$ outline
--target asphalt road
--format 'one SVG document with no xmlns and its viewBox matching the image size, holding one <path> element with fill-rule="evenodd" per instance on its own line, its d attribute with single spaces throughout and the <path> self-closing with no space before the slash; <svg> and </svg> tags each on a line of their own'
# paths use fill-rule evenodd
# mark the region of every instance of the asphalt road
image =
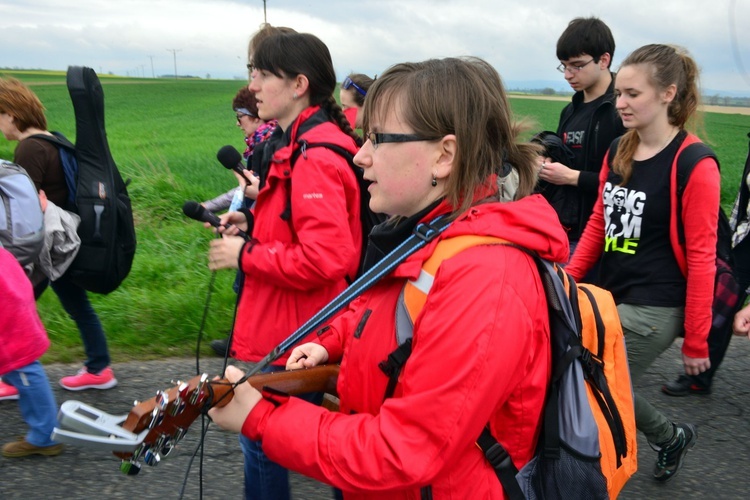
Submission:
<svg viewBox="0 0 750 500">
<path fill-rule="evenodd" d="M 694 422 L 700 435 L 696 446 L 687 456 L 684 468 L 674 480 L 666 484 L 656 483 L 650 476 L 656 456 L 640 434 L 638 441 L 639 470 L 620 495 L 620 499 L 685 499 L 689 498 L 744 499 L 750 495 L 750 340 L 735 337 L 722 369 L 718 372 L 712 395 L 671 398 L 660 393 L 659 387 L 678 373 L 680 366 L 678 345 L 674 346 L 661 357 L 636 388 L 676 421 Z M 145 466 L 138 476 L 126 476 L 119 471 L 120 460 L 108 453 L 68 445 L 59 457 L 0 458 L 0 499 L 72 499 L 95 498 L 123 499 L 138 498 L 179 499 L 184 484 L 184 499 L 213 499 L 242 498 L 242 458 L 236 435 L 208 426 L 202 454 L 190 459 L 198 447 L 201 427 L 199 420 L 192 427 L 175 452 L 154 467 Z M 76 366 L 54 364 L 46 366 L 58 403 L 74 398 L 114 415 L 129 413 L 133 399 L 146 400 L 158 390 L 172 387 L 171 380 L 189 378 L 196 373 L 195 359 L 168 359 L 162 361 L 132 362 L 113 365 L 120 385 L 107 391 L 68 392 L 57 386 L 58 378 L 76 371 Z M 5 442 L 25 433 L 25 427 L 15 401 L 0 402 L 0 441 Z M 294 499 L 330 499 L 332 495 L 330 487 L 293 473 L 291 479 Z M 201 370 L 212 375 L 220 372 L 222 361 L 217 358 L 201 360 Z"/>
</svg>

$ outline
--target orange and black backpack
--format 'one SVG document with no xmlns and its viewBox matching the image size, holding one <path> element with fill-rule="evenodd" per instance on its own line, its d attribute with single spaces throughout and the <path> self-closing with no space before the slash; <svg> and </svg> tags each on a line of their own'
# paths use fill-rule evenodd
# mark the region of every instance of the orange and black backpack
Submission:
<svg viewBox="0 0 750 500">
<path fill-rule="evenodd" d="M 562 268 L 542 259 L 528 250 L 499 238 L 468 235 L 444 239 L 438 243 L 432 256 L 424 263 L 419 277 L 405 285 L 397 306 L 396 316 L 398 348 L 379 366 L 390 378 L 385 397 L 392 397 L 404 364 L 410 355 L 413 324 L 425 304 L 435 273 L 443 261 L 472 246 L 492 244 L 506 244 L 526 252 L 535 259 L 544 287 L 549 309 L 552 350 L 552 373 L 537 450 L 531 461 L 519 471 L 505 450 L 492 435 L 488 425 L 476 441 L 495 470 L 509 499 L 616 498 L 623 486 L 637 469 L 636 431 L 632 390 L 622 329 L 614 300 L 608 291 L 589 284 L 578 285 Z"/>
</svg>

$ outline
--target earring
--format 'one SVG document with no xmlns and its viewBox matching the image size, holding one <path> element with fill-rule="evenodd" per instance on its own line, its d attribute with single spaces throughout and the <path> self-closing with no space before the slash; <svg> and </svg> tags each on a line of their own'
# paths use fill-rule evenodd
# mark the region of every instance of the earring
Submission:
<svg viewBox="0 0 750 500">
<path fill-rule="evenodd" d="M 433 174 L 431 184 L 434 187 L 436 187 L 438 182 L 437 183 L 437 178 L 435 174 Z"/>
<path fill-rule="evenodd" d="M 297 100 L 298 99 L 298 95 L 296 92 L 292 94 L 294 95 L 292 96 L 293 100 Z"/>
</svg>

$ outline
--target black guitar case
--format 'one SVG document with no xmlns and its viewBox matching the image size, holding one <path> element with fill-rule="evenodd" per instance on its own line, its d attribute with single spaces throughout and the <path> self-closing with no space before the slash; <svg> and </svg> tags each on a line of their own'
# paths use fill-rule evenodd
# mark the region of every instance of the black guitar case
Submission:
<svg viewBox="0 0 750 500">
<path fill-rule="evenodd" d="M 135 253 L 136 240 L 131 203 L 126 186 L 111 155 L 105 130 L 103 89 L 93 68 L 70 65 L 67 72 L 67 85 L 74 109 L 76 124 L 75 156 L 78 164 L 77 192 L 75 198 L 75 210 L 82 219 L 78 231 L 81 241 L 79 253 L 67 273 L 74 282 L 86 290 L 103 294 L 110 293 L 118 287 L 130 271 Z"/>
</svg>

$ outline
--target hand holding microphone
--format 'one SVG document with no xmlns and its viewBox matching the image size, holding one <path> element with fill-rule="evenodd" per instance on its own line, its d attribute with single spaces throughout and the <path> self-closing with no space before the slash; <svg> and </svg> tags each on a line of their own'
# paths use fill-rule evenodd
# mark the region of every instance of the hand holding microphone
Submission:
<svg viewBox="0 0 750 500">
<path fill-rule="evenodd" d="M 239 177 L 242 184 L 243 180 L 250 189 L 243 194 L 248 198 L 256 199 L 260 180 L 248 170 L 244 168 L 241 156 L 237 149 L 230 145 L 225 145 L 217 153 L 217 159 L 226 169 L 231 170 Z"/>
<path fill-rule="evenodd" d="M 250 239 L 247 233 L 246 233 L 236 226 L 229 222 L 230 217 L 244 218 L 244 215 L 238 212 L 232 212 L 224 216 L 227 220 L 223 222 L 220 218 L 195 201 L 186 201 L 183 206 L 183 213 L 192 219 L 209 224 L 218 229 L 224 228 L 229 230 L 226 234 L 235 234 L 241 236 L 246 242 Z M 236 219 L 235 223 L 241 222 Z"/>
<path fill-rule="evenodd" d="M 244 215 L 238 212 L 231 212 L 222 217 L 226 219 L 224 222 L 217 216 L 195 201 L 186 201 L 183 207 L 183 213 L 187 216 L 195 220 L 209 224 L 219 230 L 230 228 L 225 237 L 212 240 L 209 252 L 209 269 L 215 271 L 219 269 L 232 268 L 239 268 L 238 258 L 242 248 L 250 238 L 245 232 L 227 222 L 231 216 L 244 218 Z M 239 235 L 239 237 L 230 236 L 230 232 Z"/>
</svg>

